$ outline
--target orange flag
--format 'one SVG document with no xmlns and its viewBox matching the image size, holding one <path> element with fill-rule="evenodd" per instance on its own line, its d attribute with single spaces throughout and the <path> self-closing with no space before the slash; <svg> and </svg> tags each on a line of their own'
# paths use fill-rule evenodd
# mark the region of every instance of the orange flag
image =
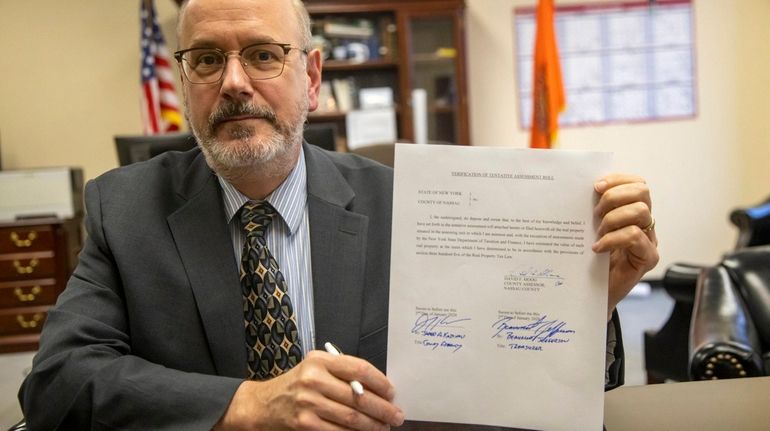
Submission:
<svg viewBox="0 0 770 431">
<path fill-rule="evenodd" d="M 565 109 L 565 98 L 554 23 L 554 7 L 553 0 L 539 0 L 536 16 L 536 33 L 534 54 L 533 105 L 533 112 L 530 147 L 535 148 L 551 148 L 555 140 L 558 128 L 558 115 Z"/>
</svg>

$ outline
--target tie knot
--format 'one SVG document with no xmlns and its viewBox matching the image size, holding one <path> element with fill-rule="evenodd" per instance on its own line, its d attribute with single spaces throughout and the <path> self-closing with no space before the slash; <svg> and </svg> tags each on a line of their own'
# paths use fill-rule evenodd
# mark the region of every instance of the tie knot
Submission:
<svg viewBox="0 0 770 431">
<path fill-rule="evenodd" d="M 266 201 L 248 201 L 241 207 L 240 214 L 241 223 L 246 233 L 247 237 L 255 236 L 263 238 L 267 228 L 272 221 L 273 216 L 276 214 L 276 210 Z"/>
</svg>

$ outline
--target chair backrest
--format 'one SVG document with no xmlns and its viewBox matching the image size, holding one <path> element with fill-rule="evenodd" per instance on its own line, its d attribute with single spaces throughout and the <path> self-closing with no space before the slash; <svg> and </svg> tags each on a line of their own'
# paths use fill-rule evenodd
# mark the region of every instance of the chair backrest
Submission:
<svg viewBox="0 0 770 431">
<path fill-rule="evenodd" d="M 387 166 L 394 167 L 394 158 L 395 144 L 377 144 L 357 148 L 350 151 L 353 153 L 374 160 Z"/>
<path fill-rule="evenodd" d="M 186 151 L 193 148 L 197 145 L 196 141 L 192 134 L 188 132 L 180 132 L 158 135 L 123 135 L 115 136 L 116 149 L 118 154 L 119 164 L 122 166 L 141 161 L 147 160 L 157 155 L 167 151 Z"/>
<path fill-rule="evenodd" d="M 122 166 L 141 161 L 147 160 L 166 151 L 186 151 L 194 148 L 197 144 L 195 137 L 189 132 L 179 132 L 157 135 L 119 135 L 114 137 L 119 163 Z M 331 151 L 336 151 L 336 126 L 332 123 L 309 124 L 303 133 L 305 139 L 310 143 Z"/>
<path fill-rule="evenodd" d="M 318 123 L 316 124 L 311 124 L 307 125 L 303 133 L 304 139 L 309 143 L 330 151 L 336 151 L 336 144 L 337 128 L 335 123 Z"/>
</svg>

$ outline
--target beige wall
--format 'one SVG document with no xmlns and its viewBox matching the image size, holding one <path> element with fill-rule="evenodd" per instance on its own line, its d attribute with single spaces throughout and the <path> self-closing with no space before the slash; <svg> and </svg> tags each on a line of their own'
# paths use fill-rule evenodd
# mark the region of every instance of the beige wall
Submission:
<svg viewBox="0 0 770 431">
<path fill-rule="evenodd" d="M 0 57 L 0 144 L 4 169 L 44 166 L 82 166 L 88 179 L 118 165 L 112 136 L 119 134 L 142 134 L 139 74 L 139 0 L 35 0 L 31 1 L 1 0 L 0 5 L 0 43 L 3 53 Z M 177 7 L 172 0 L 156 0 L 158 11 L 167 42 L 173 51 L 176 46 L 174 31 Z"/>
<path fill-rule="evenodd" d="M 713 262 L 735 242 L 736 232 L 727 219 L 728 211 L 737 206 L 755 204 L 770 194 L 770 45 L 770 2 L 766 0 L 694 0 L 697 68 L 698 116 L 693 120 L 562 129 L 559 139 L 561 148 L 609 151 L 615 152 L 616 169 L 644 175 L 651 186 L 662 260 L 655 273 L 660 274 L 667 264 L 677 261 Z M 522 147 L 528 145 L 528 133 L 519 129 L 515 88 L 516 74 L 513 62 L 515 41 L 512 27 L 514 7 L 535 5 L 535 1 L 511 0 L 466 0 L 468 5 L 467 18 L 472 139 L 475 145 L 504 145 Z M 557 5 L 571 4 L 576 1 L 557 0 Z"/>
<path fill-rule="evenodd" d="M 770 193 L 770 63 L 770 3 L 766 0 L 695 0 L 699 115 L 695 120 L 566 129 L 559 135 L 562 148 L 615 151 L 617 169 L 645 175 L 652 187 L 663 261 L 656 274 L 672 261 L 712 262 L 731 246 L 736 236 L 725 216 L 735 206 L 755 203 Z M 141 133 L 139 94 L 138 0 L 37 0 L 33 1 L 0 1 L 0 146 L 5 168 L 70 165 L 83 166 L 88 179 L 117 166 L 113 135 Z M 532 0 L 466 0 L 472 136 L 474 144 L 525 147 L 528 135 L 518 128 L 515 94 L 513 7 L 534 4 Z M 169 47 L 175 48 L 173 32 L 176 6 L 172 0 L 156 0 Z M 557 0 L 558 6 L 575 1 Z"/>
</svg>

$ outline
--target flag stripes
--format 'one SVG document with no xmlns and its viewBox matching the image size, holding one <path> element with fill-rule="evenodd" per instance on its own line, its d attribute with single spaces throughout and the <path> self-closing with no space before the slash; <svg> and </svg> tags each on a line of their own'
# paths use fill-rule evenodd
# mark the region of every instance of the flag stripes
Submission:
<svg viewBox="0 0 770 431">
<path fill-rule="evenodd" d="M 141 69 L 142 91 L 142 109 L 144 129 L 145 134 L 156 134 L 180 130 L 182 120 L 179 107 L 179 102 L 174 85 L 174 77 L 169 59 L 170 57 L 157 18 L 154 0 L 141 0 L 141 40 L 142 62 Z"/>
</svg>

